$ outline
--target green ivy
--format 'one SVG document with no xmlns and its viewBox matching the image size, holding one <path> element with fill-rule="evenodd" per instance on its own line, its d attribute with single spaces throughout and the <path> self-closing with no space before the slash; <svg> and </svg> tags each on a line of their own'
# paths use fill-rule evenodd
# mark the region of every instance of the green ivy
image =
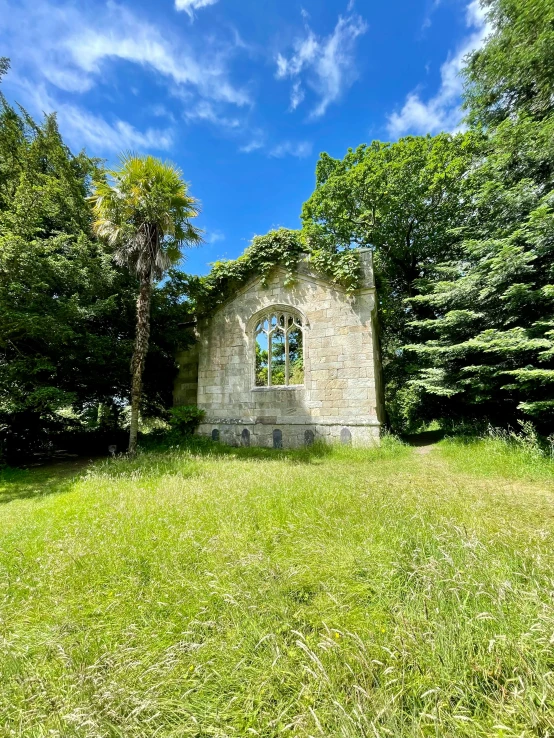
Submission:
<svg viewBox="0 0 554 738">
<path fill-rule="evenodd" d="M 210 314 L 229 298 L 248 281 L 255 277 L 260 277 L 263 286 L 267 286 L 271 274 L 275 267 L 280 266 L 286 270 L 285 286 L 293 286 L 300 261 L 307 258 L 314 269 L 328 277 L 332 283 L 340 285 L 350 293 L 359 287 L 361 274 L 358 250 L 331 251 L 325 248 L 311 248 L 309 239 L 300 231 L 281 228 L 262 236 L 255 236 L 251 244 L 237 260 L 224 260 L 213 263 L 211 272 L 206 277 L 181 276 L 180 281 L 190 301 L 192 312 L 201 315 Z"/>
</svg>

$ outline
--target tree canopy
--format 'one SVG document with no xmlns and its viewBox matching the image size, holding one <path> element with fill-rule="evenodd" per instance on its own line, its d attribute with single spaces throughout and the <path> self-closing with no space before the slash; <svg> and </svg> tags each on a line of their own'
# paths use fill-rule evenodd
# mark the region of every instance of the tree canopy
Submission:
<svg viewBox="0 0 554 738">
<path fill-rule="evenodd" d="M 484 46 L 471 54 L 463 71 L 465 82 L 465 106 L 468 111 L 470 123 L 484 125 L 496 125 L 516 112 L 542 119 L 552 114 L 554 107 L 553 90 L 554 86 L 554 5 L 550 0 L 482 0 L 482 6 L 486 11 L 491 32 Z"/>
<path fill-rule="evenodd" d="M 486 42 L 466 59 L 463 70 L 466 125 L 464 132 L 405 137 L 395 142 L 374 142 L 349 149 L 341 160 L 322 153 L 317 164 L 314 192 L 302 208 L 302 231 L 278 229 L 257 237 L 237 260 L 216 263 L 208 277 L 195 277 L 173 267 L 163 284 L 156 281 L 180 254 L 179 244 L 196 240 L 190 221 L 197 209 L 168 169 L 168 179 L 154 177 L 158 165 L 153 158 L 128 159 L 129 177 L 105 174 L 101 162 L 82 153 L 74 156 L 62 141 L 54 115 L 37 124 L 24 110 L 13 108 L 0 96 L 0 437 L 31 437 L 31 428 L 50 429 L 70 407 L 73 419 L 99 418 L 107 407 L 116 416 L 129 399 L 128 370 L 133 348 L 136 297 L 141 283 L 151 291 L 151 336 L 144 374 L 143 413 L 163 414 L 170 404 L 175 350 L 192 339 L 180 326 L 191 312 L 204 313 L 216 308 L 240 283 L 255 273 L 265 278 L 277 263 L 292 274 L 306 251 L 315 267 L 352 293 L 357 284 L 356 247 L 373 249 L 389 424 L 396 430 L 414 429 L 429 420 L 474 420 L 505 425 L 531 419 L 543 433 L 552 433 L 554 417 L 554 13 L 552 0 L 481 0 L 489 22 Z M 90 198 L 93 179 L 96 183 L 96 237 Z M 9 60 L 0 57 L 0 78 L 9 70 Z"/>
<path fill-rule="evenodd" d="M 88 200 L 92 176 L 98 177 L 100 163 L 82 153 L 75 157 L 63 143 L 54 116 L 48 116 L 37 125 L 24 110 L 17 110 L 0 98 L 0 443 L 9 457 L 18 450 L 43 444 L 53 431 L 67 426 L 69 421 L 62 413 L 72 407 L 73 424 L 96 422 L 102 405 L 110 409 L 109 414 L 118 416 L 127 401 L 130 358 L 133 344 L 136 279 L 113 263 L 112 250 L 92 236 L 92 212 Z M 174 351 L 187 339 L 176 327 L 185 310 L 162 288 L 154 295 L 153 342 L 146 371 L 144 412 L 158 412 L 171 402 L 171 386 L 175 368 Z"/>
<path fill-rule="evenodd" d="M 342 161 L 322 153 L 316 168 L 316 189 L 302 209 L 305 236 L 331 251 L 366 246 L 373 248 L 377 279 L 384 362 L 387 410 L 392 427 L 405 430 L 429 419 L 476 419 L 505 424 L 530 417 L 546 432 L 554 419 L 553 309 L 554 279 L 553 265 L 554 79 L 554 7 L 549 0 L 484 0 L 490 31 L 483 47 L 470 55 L 463 71 L 469 128 L 466 133 L 404 138 L 394 143 L 375 142 L 349 150 Z"/>
</svg>

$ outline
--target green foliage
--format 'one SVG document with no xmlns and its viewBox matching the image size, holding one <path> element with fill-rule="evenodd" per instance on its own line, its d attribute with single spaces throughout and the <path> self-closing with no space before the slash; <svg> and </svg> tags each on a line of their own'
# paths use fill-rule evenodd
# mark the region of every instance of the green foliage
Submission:
<svg viewBox="0 0 554 738">
<path fill-rule="evenodd" d="M 409 322 L 417 315 L 417 307 L 405 302 L 405 298 L 419 293 L 418 281 L 433 273 L 436 264 L 459 253 L 466 221 L 472 203 L 465 198 L 467 173 L 471 167 L 481 137 L 473 134 L 441 135 L 434 137 L 408 137 L 391 144 L 378 141 L 349 150 L 342 161 L 323 153 L 316 168 L 316 189 L 302 209 L 304 239 L 318 251 L 317 258 L 323 263 L 341 252 L 341 261 L 354 265 L 357 258 L 355 247 L 364 246 L 373 250 L 377 282 L 388 410 L 391 420 L 396 423 L 402 414 L 393 404 L 409 373 L 409 368 L 400 348 L 410 336 Z"/>
<path fill-rule="evenodd" d="M 205 411 L 195 406 L 177 406 L 170 409 L 169 414 L 169 421 L 171 429 L 176 433 L 183 436 L 190 435 L 194 432 L 205 416 Z"/>
<path fill-rule="evenodd" d="M 96 425 L 98 405 L 106 405 L 117 418 L 128 396 L 129 368 L 132 351 L 137 280 L 113 264 L 111 249 L 92 238 L 92 218 L 88 198 L 91 177 L 98 176 L 97 162 L 83 154 L 74 157 L 60 138 L 54 115 L 46 118 L 39 126 L 23 111 L 17 112 L 2 98 L 0 102 L 0 452 L 13 458 L 52 445 L 52 434 L 81 422 L 86 426 Z M 176 368 L 174 352 L 191 340 L 178 327 L 187 311 L 166 286 L 154 291 L 152 308 L 153 348 L 146 367 L 143 413 L 158 413 L 171 402 L 171 387 Z M 71 420 L 59 413 L 69 406 L 73 408 Z"/>
<path fill-rule="evenodd" d="M 310 263 L 316 270 L 330 278 L 331 281 L 342 286 L 348 291 L 353 291 L 359 287 L 361 276 L 359 255 L 356 251 L 351 249 L 339 250 L 330 250 L 326 247 L 316 248 L 314 244 L 318 243 L 308 238 L 307 243 L 311 245 L 310 256 Z"/>
<path fill-rule="evenodd" d="M 1 81 L 3 76 L 9 71 L 10 65 L 10 61 L 8 58 L 4 57 L 0 57 L 0 83 Z"/>
<path fill-rule="evenodd" d="M 483 0 L 482 4 L 487 11 L 492 33 L 483 47 L 472 54 L 464 71 L 466 82 L 466 106 L 469 111 L 471 121 L 478 124 L 495 125 L 511 116 L 515 111 L 541 119 L 551 115 L 554 111 L 554 99 L 552 93 L 554 86 L 554 5 L 551 0 Z"/>
<path fill-rule="evenodd" d="M 135 339 L 131 364 L 131 403 L 129 453 L 134 454 L 137 448 L 140 410 L 142 403 L 143 377 L 149 346 L 153 284 L 181 259 L 183 247 L 201 244 L 201 232 L 192 225 L 191 220 L 199 214 L 198 202 L 188 194 L 188 185 L 184 182 L 182 172 L 170 162 L 163 162 L 151 156 L 121 155 L 119 168 L 105 172 L 94 180 L 94 193 L 90 198 L 95 218 L 93 225 L 94 232 L 113 249 L 113 258 L 116 264 L 126 267 L 140 279 L 137 302 Z"/>
<path fill-rule="evenodd" d="M 481 155 L 465 185 L 473 206 L 461 255 L 438 266 L 435 274 L 421 282 L 421 294 L 409 300 L 424 313 L 410 323 L 417 338 L 408 347 L 416 376 L 412 383 L 422 392 L 428 407 L 441 417 L 481 416 L 504 426 L 529 416 L 546 435 L 554 427 L 554 145 L 554 79 L 551 53 L 546 51 L 554 32 L 554 10 L 551 4 L 536 0 L 497 0 L 489 3 L 494 32 L 481 51 L 474 53 L 467 70 L 467 104 L 475 121 L 487 123 L 488 128 Z"/>
<path fill-rule="evenodd" d="M 350 292 L 359 286 L 360 272 L 358 255 L 347 252 L 331 252 L 316 247 L 299 232 L 283 228 L 271 231 L 266 235 L 254 237 L 251 244 L 240 257 L 235 260 L 220 261 L 213 264 L 211 272 L 205 277 L 196 277 L 176 272 L 171 272 L 177 292 L 188 295 L 190 311 L 207 315 L 232 296 L 251 279 L 259 276 L 264 287 L 273 271 L 278 265 L 286 271 L 285 284 L 293 285 L 300 260 L 307 257 L 314 268 L 329 277 L 331 281 L 344 287 Z"/>
<path fill-rule="evenodd" d="M 94 193 L 90 198 L 95 219 L 93 227 L 97 235 L 108 242 L 114 248 L 113 257 L 118 265 L 130 267 L 138 276 L 153 281 L 162 277 L 168 269 L 182 259 L 182 247 L 198 245 L 202 242 L 201 233 L 190 221 L 200 213 L 197 201 L 189 195 L 182 171 L 170 162 L 163 162 L 151 156 L 142 157 L 134 154 L 121 155 L 119 168 L 99 173 L 94 179 Z"/>
<path fill-rule="evenodd" d="M 264 236 L 255 236 L 251 244 L 237 260 L 225 260 L 214 263 L 210 272 L 206 277 L 197 277 L 176 272 L 171 273 L 177 292 L 188 295 L 190 311 L 199 314 L 208 314 L 223 303 L 247 282 L 257 276 L 261 277 L 262 283 L 266 284 L 270 274 L 276 266 L 282 266 L 287 272 L 287 282 L 292 284 L 296 269 L 303 253 L 303 248 L 297 232 L 282 228 L 271 232 Z"/>
</svg>

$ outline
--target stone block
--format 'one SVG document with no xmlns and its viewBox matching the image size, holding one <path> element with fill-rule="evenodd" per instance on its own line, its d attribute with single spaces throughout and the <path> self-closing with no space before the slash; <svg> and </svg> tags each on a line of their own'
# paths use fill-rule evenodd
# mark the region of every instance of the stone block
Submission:
<svg viewBox="0 0 554 738">
<path fill-rule="evenodd" d="M 324 277 L 314 274 L 309 264 L 301 263 L 296 283 L 291 289 L 284 286 L 282 269 L 275 269 L 267 289 L 261 287 L 259 280 L 252 280 L 210 318 L 198 323 L 198 341 L 192 351 L 179 354 L 180 371 L 175 386 L 175 402 L 196 395 L 198 404 L 208 410 L 212 418 L 233 418 L 235 425 L 220 426 L 221 438 L 239 446 L 243 441 L 242 430 L 248 425 L 251 445 L 272 446 L 272 430 L 281 429 L 283 448 L 304 443 L 308 430 L 315 438 L 340 439 L 340 426 L 350 428 L 349 420 L 361 418 L 376 423 L 366 434 L 352 430 L 352 443 L 373 440 L 378 429 L 376 408 L 381 402 L 375 385 L 372 326 L 375 301 L 373 292 L 349 296 L 336 286 L 325 283 Z M 275 306 L 293 306 L 305 317 L 304 350 L 305 386 L 300 390 L 283 390 L 275 388 L 260 391 L 253 388 L 255 337 L 248 333 L 258 311 Z M 336 426 L 319 423 L 324 417 L 329 424 L 339 417 L 341 422 Z M 266 418 L 262 424 L 251 424 L 255 418 Z M 213 428 L 206 428 L 206 434 L 211 435 Z M 275 421 L 273 429 L 269 421 Z"/>
</svg>

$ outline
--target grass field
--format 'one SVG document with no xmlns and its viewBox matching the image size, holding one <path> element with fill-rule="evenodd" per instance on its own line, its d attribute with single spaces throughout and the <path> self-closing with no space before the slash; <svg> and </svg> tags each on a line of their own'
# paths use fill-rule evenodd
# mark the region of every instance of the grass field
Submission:
<svg viewBox="0 0 554 738">
<path fill-rule="evenodd" d="M 425 454 L 387 438 L 381 450 L 315 449 L 296 452 L 233 450 L 204 445 L 95 464 L 80 471 L 63 465 L 0 474 L 0 735 L 52 738 L 284 736 L 356 738 L 442 736 L 554 737 L 554 464 L 531 450 L 511 448 L 500 439 L 467 443 L 446 440 Z"/>
</svg>

